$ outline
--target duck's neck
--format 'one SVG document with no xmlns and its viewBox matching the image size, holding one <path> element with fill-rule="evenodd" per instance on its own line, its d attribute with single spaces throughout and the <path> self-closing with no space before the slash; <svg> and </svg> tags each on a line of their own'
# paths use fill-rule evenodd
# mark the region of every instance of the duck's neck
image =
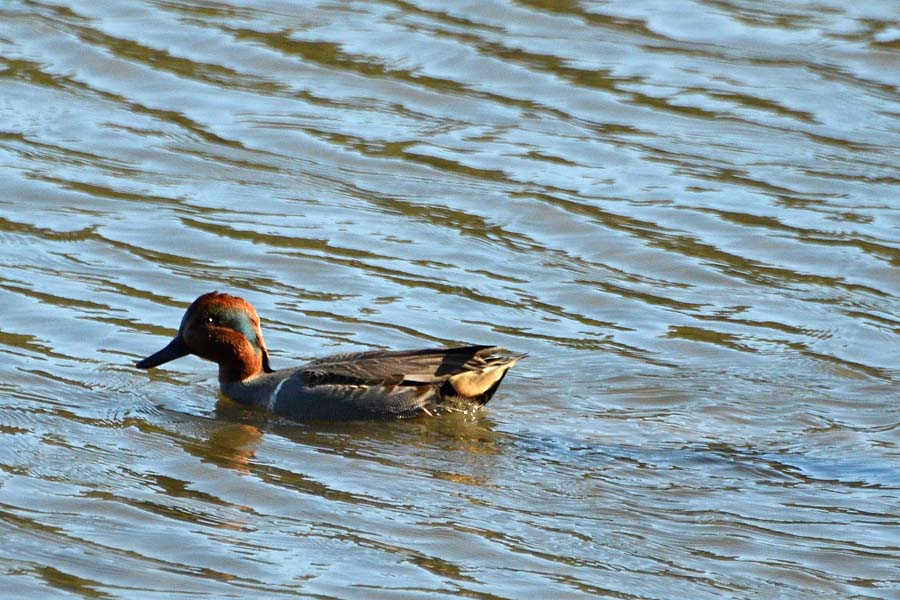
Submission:
<svg viewBox="0 0 900 600">
<path fill-rule="evenodd" d="M 261 351 L 242 339 L 240 343 L 226 346 L 229 351 L 216 357 L 219 367 L 219 380 L 221 384 L 242 382 L 255 377 L 263 372 L 263 356 Z"/>
</svg>

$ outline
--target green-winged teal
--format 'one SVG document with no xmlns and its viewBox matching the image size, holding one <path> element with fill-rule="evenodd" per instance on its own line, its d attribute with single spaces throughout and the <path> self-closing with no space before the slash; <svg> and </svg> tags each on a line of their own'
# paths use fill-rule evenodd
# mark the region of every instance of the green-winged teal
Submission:
<svg viewBox="0 0 900 600">
<path fill-rule="evenodd" d="M 480 408 L 491 399 L 508 371 L 523 355 L 508 355 L 503 348 L 492 346 L 471 346 L 401 351 L 375 351 L 338 354 L 314 360 L 302 366 L 275 371 L 271 369 L 256 310 L 242 298 L 212 291 L 201 296 L 190 305 L 181 322 L 178 334 L 166 347 L 136 364 L 138 368 L 151 368 L 192 353 L 218 364 L 220 388 L 225 395 L 240 404 L 262 407 L 285 417 L 302 420 L 326 419 L 333 420 L 401 418 Z"/>
</svg>

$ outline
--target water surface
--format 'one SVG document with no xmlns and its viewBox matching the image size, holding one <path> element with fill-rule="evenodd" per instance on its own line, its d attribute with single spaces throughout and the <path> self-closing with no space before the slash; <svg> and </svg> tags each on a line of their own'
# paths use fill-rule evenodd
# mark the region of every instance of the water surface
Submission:
<svg viewBox="0 0 900 600">
<path fill-rule="evenodd" d="M 900 165 L 900 10 L 896 3 L 691 1 L 663 2 L 270 2 L 13 0 L 0 6 L 0 275 L 2 367 L 0 414 L 0 587 L 14 598 L 405 598 L 893 598 L 900 592 L 900 313 Z M 242 295 L 258 308 L 276 369 L 336 351 L 490 342 L 527 354 L 483 413 L 393 423 L 297 424 L 247 412 L 218 397 L 214 366 L 192 357 L 147 373 L 131 365 L 167 342 L 194 297 L 215 289 Z"/>
</svg>

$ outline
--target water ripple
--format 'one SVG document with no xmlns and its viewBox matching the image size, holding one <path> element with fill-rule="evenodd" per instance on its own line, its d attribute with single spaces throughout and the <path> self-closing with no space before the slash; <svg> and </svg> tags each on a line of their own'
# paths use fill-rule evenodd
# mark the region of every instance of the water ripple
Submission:
<svg viewBox="0 0 900 600">
<path fill-rule="evenodd" d="M 0 403 L 0 524 L 5 539 L 3 589 L 24 599 L 59 591 L 94 597 L 395 596 L 426 597 L 892 597 L 897 590 L 898 446 L 897 207 L 900 86 L 895 2 L 780 4 L 706 0 L 652 4 L 527 0 L 465 4 L 396 0 L 350 5 L 153 0 L 127 3 L 27 0 L 3 4 L 0 51 L 0 297 L 6 310 L 0 340 L 6 358 Z M 213 288 L 240 293 L 257 306 L 276 367 L 335 351 L 461 343 L 497 343 L 528 354 L 484 414 L 397 423 L 295 424 L 244 409 L 216 396 L 215 367 L 191 358 L 147 373 L 130 366 L 172 336 L 188 302 Z"/>
</svg>

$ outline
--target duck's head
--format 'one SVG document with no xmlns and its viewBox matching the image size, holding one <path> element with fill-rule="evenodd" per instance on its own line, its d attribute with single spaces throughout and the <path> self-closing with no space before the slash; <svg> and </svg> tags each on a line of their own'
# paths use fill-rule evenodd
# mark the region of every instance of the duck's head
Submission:
<svg viewBox="0 0 900 600">
<path fill-rule="evenodd" d="M 181 322 L 177 336 L 163 349 L 135 364 L 139 368 L 151 368 L 190 354 L 215 362 L 219 365 L 219 380 L 225 382 L 242 381 L 255 376 L 262 372 L 271 372 L 268 354 L 260 328 L 260 320 L 253 306 L 241 298 L 218 292 L 211 292 L 198 297 L 187 310 Z"/>
</svg>

